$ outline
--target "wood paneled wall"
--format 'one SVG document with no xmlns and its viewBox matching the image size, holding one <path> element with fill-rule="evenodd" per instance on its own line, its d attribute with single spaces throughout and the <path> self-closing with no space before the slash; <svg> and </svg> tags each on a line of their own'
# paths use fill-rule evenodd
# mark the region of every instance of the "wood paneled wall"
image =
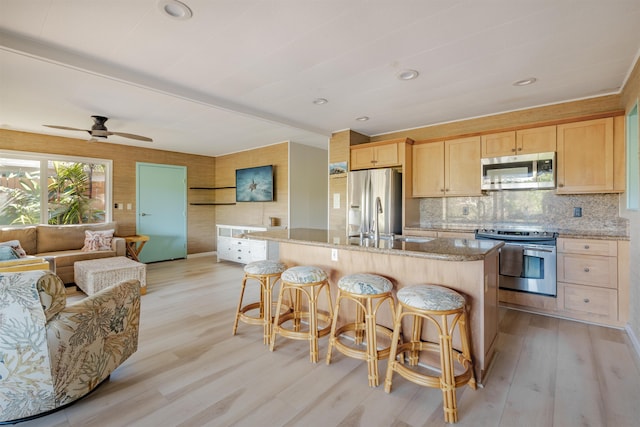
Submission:
<svg viewBox="0 0 640 427">
<path fill-rule="evenodd" d="M 247 202 L 229 206 L 216 206 L 216 222 L 221 224 L 262 225 L 266 226 L 270 224 L 270 217 L 277 217 L 281 225 L 288 225 L 288 185 L 289 173 L 288 156 L 289 143 L 285 142 L 277 144 L 222 156 L 216 157 L 215 177 L 214 182 L 216 187 L 235 186 L 235 169 L 269 165 L 274 165 L 275 202 Z M 235 190 L 216 190 L 216 199 L 221 202 L 235 202 Z"/>
<path fill-rule="evenodd" d="M 121 145 L 116 143 L 90 142 L 84 140 L 21 132 L 0 129 L 0 149 L 7 150 L 108 159 L 113 160 L 113 182 L 112 201 L 132 205 L 132 210 L 113 210 L 113 220 L 118 222 L 117 234 L 124 235 L 136 234 L 136 162 L 176 165 L 187 167 L 187 187 L 196 186 L 214 186 L 215 158 L 167 151 Z M 207 252 L 214 250 L 215 226 L 215 211 L 212 206 L 197 206 L 187 205 L 187 253 Z M 193 190 L 188 190 L 188 203 L 193 202 L 201 193 L 195 194 Z"/>
</svg>

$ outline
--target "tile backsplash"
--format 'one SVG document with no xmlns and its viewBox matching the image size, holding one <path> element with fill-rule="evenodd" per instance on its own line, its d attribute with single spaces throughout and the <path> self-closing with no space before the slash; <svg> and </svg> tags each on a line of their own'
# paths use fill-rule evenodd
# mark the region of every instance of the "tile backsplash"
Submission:
<svg viewBox="0 0 640 427">
<path fill-rule="evenodd" d="M 441 227 L 470 229 L 477 228 L 503 228 L 520 227 L 564 233 L 580 233 L 589 234 L 595 232 L 616 236 L 629 236 L 628 220 L 619 217 L 619 194 L 556 195 L 554 190 L 536 190 L 534 191 L 492 191 L 483 196 L 471 197 L 423 198 L 420 202 L 420 227 L 427 228 L 441 228 Z M 574 217 L 575 208 L 581 208 L 581 217 Z"/>
</svg>

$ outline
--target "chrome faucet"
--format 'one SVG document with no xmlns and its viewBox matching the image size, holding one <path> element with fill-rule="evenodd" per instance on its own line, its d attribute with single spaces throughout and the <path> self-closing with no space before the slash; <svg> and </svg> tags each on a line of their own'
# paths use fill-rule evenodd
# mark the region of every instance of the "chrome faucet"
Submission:
<svg viewBox="0 0 640 427">
<path fill-rule="evenodd" d="M 375 209 L 376 215 L 375 220 L 374 239 L 376 243 L 379 242 L 379 214 L 383 213 L 382 205 L 380 197 L 376 197 L 375 204 Z"/>
</svg>

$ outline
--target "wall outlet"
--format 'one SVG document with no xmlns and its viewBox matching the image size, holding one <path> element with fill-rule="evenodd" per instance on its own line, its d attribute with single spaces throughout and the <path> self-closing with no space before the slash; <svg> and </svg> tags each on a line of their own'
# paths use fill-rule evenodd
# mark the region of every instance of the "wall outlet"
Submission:
<svg viewBox="0 0 640 427">
<path fill-rule="evenodd" d="M 466 216 L 467 215 L 469 215 L 469 207 L 467 206 L 463 206 L 462 210 L 462 214 Z"/>
<path fill-rule="evenodd" d="M 574 207 L 573 216 L 576 217 L 582 217 L 582 208 L 580 207 Z"/>
<path fill-rule="evenodd" d="M 331 260 L 334 261 L 338 261 L 338 250 L 336 249 L 331 249 Z"/>
</svg>

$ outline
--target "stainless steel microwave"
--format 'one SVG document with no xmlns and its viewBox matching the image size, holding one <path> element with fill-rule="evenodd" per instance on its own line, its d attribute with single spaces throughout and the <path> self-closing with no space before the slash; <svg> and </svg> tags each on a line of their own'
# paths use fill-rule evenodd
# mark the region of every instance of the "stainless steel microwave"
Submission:
<svg viewBox="0 0 640 427">
<path fill-rule="evenodd" d="M 486 190 L 517 189 L 548 189 L 556 187 L 556 177 L 555 152 L 542 153 L 486 158 L 481 158 L 482 172 L 482 180 L 481 189 Z"/>
</svg>

